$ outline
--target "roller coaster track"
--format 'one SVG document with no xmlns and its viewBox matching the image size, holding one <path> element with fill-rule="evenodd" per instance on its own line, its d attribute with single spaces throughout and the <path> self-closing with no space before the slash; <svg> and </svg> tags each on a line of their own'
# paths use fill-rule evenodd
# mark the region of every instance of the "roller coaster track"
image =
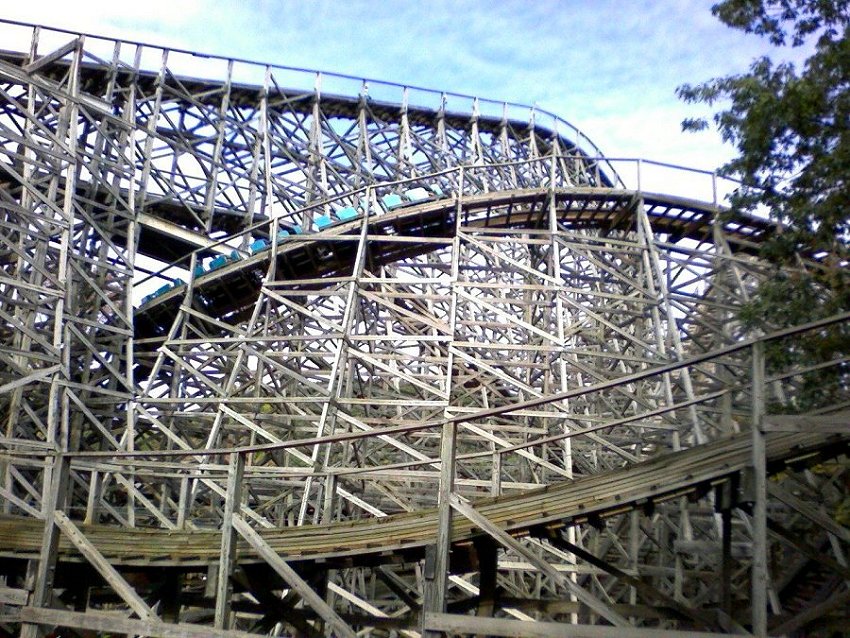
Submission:
<svg viewBox="0 0 850 638">
<path fill-rule="evenodd" d="M 712 204 L 667 195 L 598 188 L 528 189 L 479 194 L 463 198 L 461 210 L 464 224 L 479 230 L 513 228 L 538 229 L 546 225 L 550 198 L 557 208 L 557 222 L 567 229 L 597 229 L 604 232 L 632 230 L 636 222 L 635 207 L 643 205 L 656 232 L 667 234 L 673 243 L 684 237 L 700 243 L 711 241 L 717 208 Z M 408 206 L 384 213 L 369 223 L 367 232 L 385 240 L 379 245 L 384 251 L 371 254 L 371 265 L 377 266 L 435 249 L 433 244 L 393 244 L 393 235 L 446 237 L 447 242 L 454 234 L 458 200 L 453 197 Z M 335 224 L 333 229 L 300 237 L 288 237 L 276 247 L 278 277 L 289 281 L 344 276 L 351 268 L 352 251 L 349 244 L 337 241 L 340 235 L 356 235 L 362 222 L 356 219 Z M 259 278 L 272 254 L 272 250 L 265 250 L 204 274 L 196 284 L 196 289 L 203 297 L 206 312 L 212 316 L 227 316 L 251 306 L 259 286 Z M 184 291 L 175 287 L 136 312 L 136 338 L 154 343 L 169 327 Z M 740 214 L 724 222 L 724 234 L 734 251 L 745 254 L 757 254 L 759 243 L 776 228 L 769 220 Z"/>
<path fill-rule="evenodd" d="M 590 521 L 598 521 L 636 509 L 649 510 L 659 503 L 684 496 L 699 497 L 734 479 L 751 464 L 751 438 L 747 433 L 655 459 L 633 466 L 517 495 L 476 501 L 471 503 L 480 514 L 515 536 L 533 535 L 546 536 L 553 530 Z M 348 559 L 337 563 L 377 563 L 397 561 L 400 554 L 413 561 L 424 546 L 433 542 L 438 526 L 436 509 L 330 525 L 260 530 L 260 535 L 276 553 L 290 561 Z M 133 530 L 103 526 L 81 526 L 86 536 L 101 554 L 117 565 L 162 566 L 199 565 L 218 563 L 222 535 L 214 531 Z M 845 452 L 850 437 L 807 433 L 786 433 L 767 436 L 766 459 L 774 475 L 790 467 L 806 467 Z M 8 557 L 33 556 L 39 551 L 41 523 L 35 519 L 0 518 L 0 555 Z M 453 543 L 463 546 L 483 534 L 469 519 L 455 520 L 452 529 Z M 245 542 L 237 549 L 237 562 L 244 564 L 261 560 Z M 64 540 L 59 549 L 61 560 L 78 560 L 82 558 L 71 543 Z"/>
</svg>

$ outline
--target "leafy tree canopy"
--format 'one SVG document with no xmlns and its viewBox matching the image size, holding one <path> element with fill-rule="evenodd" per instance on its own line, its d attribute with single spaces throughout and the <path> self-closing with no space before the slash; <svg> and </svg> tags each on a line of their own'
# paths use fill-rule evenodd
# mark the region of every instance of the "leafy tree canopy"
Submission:
<svg viewBox="0 0 850 638">
<path fill-rule="evenodd" d="M 798 66 L 788 60 L 776 62 L 765 56 L 753 61 L 746 73 L 711 79 L 701 84 L 680 86 L 677 95 L 687 103 L 703 103 L 719 108 L 712 120 L 724 140 L 735 146 L 737 155 L 720 170 L 723 174 L 741 179 L 743 185 L 732 198 L 732 210 L 751 211 L 763 205 L 784 228 L 763 247 L 763 255 L 777 266 L 775 275 L 761 287 L 741 317 L 748 324 L 792 325 L 850 309 L 850 267 L 847 260 L 850 241 L 850 0 L 723 0 L 712 7 L 713 14 L 729 27 L 765 37 L 776 46 L 795 53 L 803 62 Z M 824 360 L 850 352 L 850 340 L 842 329 L 798 345 L 799 359 Z M 711 126 L 706 119 L 689 119 L 682 123 L 685 130 L 701 130 Z M 801 256 L 814 257 L 817 265 L 801 268 Z"/>
</svg>

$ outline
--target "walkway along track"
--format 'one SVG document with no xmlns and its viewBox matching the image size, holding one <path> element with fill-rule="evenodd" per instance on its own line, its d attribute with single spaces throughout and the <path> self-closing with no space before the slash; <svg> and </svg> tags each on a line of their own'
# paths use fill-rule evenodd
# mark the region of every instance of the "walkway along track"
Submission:
<svg viewBox="0 0 850 638">
<path fill-rule="evenodd" d="M 677 453 L 664 455 L 631 467 L 549 486 L 519 495 L 480 500 L 472 504 L 486 518 L 515 535 L 545 535 L 547 529 L 588 522 L 639 508 L 651 508 L 653 503 L 685 495 L 702 496 L 713 487 L 733 478 L 752 463 L 750 434 L 746 433 Z M 424 546 L 433 542 L 437 528 L 437 510 L 432 510 L 329 525 L 310 525 L 290 528 L 257 530 L 274 551 L 288 560 L 330 560 L 347 564 L 397 562 L 400 554 L 419 558 Z M 80 525 L 89 540 L 113 565 L 166 566 L 217 564 L 219 558 L 221 539 L 219 532 L 136 529 Z M 850 437 L 812 433 L 772 433 L 767 436 L 766 453 L 769 471 L 778 472 L 788 466 L 811 464 L 846 451 Z M 43 523 L 33 518 L 0 517 L 0 555 L 14 558 L 35 557 L 39 550 Z M 455 545 L 469 542 L 483 533 L 464 517 L 454 517 L 451 537 Z M 76 561 L 82 559 L 64 537 L 59 549 L 61 561 Z M 237 549 L 238 563 L 261 562 L 243 541 Z"/>
</svg>

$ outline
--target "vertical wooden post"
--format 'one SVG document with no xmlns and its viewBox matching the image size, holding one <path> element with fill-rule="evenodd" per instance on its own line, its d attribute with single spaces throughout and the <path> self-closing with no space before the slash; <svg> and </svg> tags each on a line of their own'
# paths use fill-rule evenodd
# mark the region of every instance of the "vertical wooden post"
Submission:
<svg viewBox="0 0 850 638">
<path fill-rule="evenodd" d="M 179 491 L 177 511 L 177 522 L 176 522 L 178 529 L 183 529 L 187 523 L 189 512 L 190 481 L 187 475 L 180 478 L 179 486 Z"/>
<path fill-rule="evenodd" d="M 438 498 L 438 524 L 435 544 L 427 548 L 425 561 L 422 617 L 424 621 L 425 612 L 445 612 L 445 602 L 450 562 L 452 507 L 450 498 L 454 490 L 457 423 L 449 420 L 443 426 L 441 434 L 440 472 Z M 452 264 L 451 268 L 452 296 L 450 315 L 450 331 L 454 335 L 457 325 L 459 264 L 461 248 L 461 237 L 465 173 L 465 168 L 461 166 L 458 173 L 457 198 L 455 213 L 455 235 L 452 245 Z M 451 396 L 451 388 L 453 364 L 453 354 L 450 348 L 447 361 L 446 396 Z M 423 631 L 424 638 L 437 635 L 433 632 Z M 445 415 L 451 419 L 447 409 Z"/>
<path fill-rule="evenodd" d="M 632 510 L 629 515 L 629 552 L 630 556 L 629 558 L 630 566 L 635 574 L 640 574 L 640 512 L 637 510 Z M 629 601 L 631 605 L 637 605 L 637 587 L 631 586 L 629 594 Z"/>
<path fill-rule="evenodd" d="M 721 609 L 727 616 L 731 616 L 732 598 L 732 588 L 731 584 L 732 574 L 732 559 L 731 555 L 732 537 L 732 514 L 731 509 L 725 509 L 721 512 L 722 524 L 722 552 L 721 575 Z"/>
<path fill-rule="evenodd" d="M 325 485 L 323 499 L 321 522 L 325 524 L 329 524 L 333 521 L 335 504 L 335 496 L 338 479 L 336 474 L 328 473 L 325 479 Z"/>
<path fill-rule="evenodd" d="M 731 553 L 732 541 L 732 510 L 735 500 L 733 492 L 734 487 L 731 481 L 727 481 L 715 487 L 715 511 L 720 514 L 721 522 L 720 528 L 721 534 L 720 579 L 719 608 L 727 617 L 731 616 L 732 596 L 732 578 L 733 566 Z"/>
<path fill-rule="evenodd" d="M 232 591 L 230 580 L 235 554 L 237 534 L 233 527 L 234 513 L 239 510 L 241 502 L 241 491 L 244 469 L 244 456 L 234 451 L 230 456 L 230 460 L 223 516 L 220 556 L 216 589 L 215 622 L 215 628 L 226 629 L 230 628 L 231 595 Z"/>
<path fill-rule="evenodd" d="M 68 457 L 60 453 L 55 456 L 51 476 L 51 481 L 43 502 L 42 512 L 44 516 L 45 523 L 40 552 L 34 575 L 34 584 L 29 604 L 32 608 L 49 606 L 52 591 L 55 572 L 60 534 L 60 530 L 55 522 L 55 512 L 62 509 L 66 497 L 69 473 L 69 464 Z M 38 624 L 23 623 L 20 636 L 24 638 L 37 638 L 39 635 Z"/>
<path fill-rule="evenodd" d="M 433 562 L 430 555 L 426 557 L 425 583 L 423 612 L 435 612 L 440 613 L 445 611 L 445 601 L 450 561 L 452 512 L 451 497 L 454 487 L 456 436 L 456 422 L 450 421 L 444 424 L 441 439 L 441 464 L 438 503 L 438 524 L 435 545 L 433 551 Z M 435 636 L 434 632 L 423 632 L 427 636 Z"/>
<path fill-rule="evenodd" d="M 761 429 L 765 406 L 765 363 L 763 342 L 755 342 L 752 349 L 752 454 L 754 498 L 752 530 L 753 555 L 752 562 L 752 591 L 751 595 L 752 605 L 752 630 L 754 636 L 767 636 L 767 574 L 766 463 L 764 434 Z"/>
<path fill-rule="evenodd" d="M 498 562 L 498 545 L 489 537 L 484 536 L 474 542 L 477 555 L 479 574 L 479 601 L 476 615 L 484 617 L 493 617 L 496 605 Z"/>
</svg>

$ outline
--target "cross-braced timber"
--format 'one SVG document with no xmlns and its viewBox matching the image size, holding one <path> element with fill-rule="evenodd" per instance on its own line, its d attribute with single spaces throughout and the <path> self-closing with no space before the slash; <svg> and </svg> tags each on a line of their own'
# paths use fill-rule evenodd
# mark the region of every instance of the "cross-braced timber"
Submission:
<svg viewBox="0 0 850 638">
<path fill-rule="evenodd" d="M 765 370 L 765 347 L 794 348 L 794 339 L 848 321 L 845 315 L 781 332 L 746 333 L 737 312 L 772 269 L 758 255 L 775 224 L 722 209 L 723 194 L 735 185 L 706 173 L 634 160 L 607 160 L 579 129 L 541 109 L 6 22 L 0 24 L 7 50 L 0 58 L 0 635 L 315 636 L 503 635 L 528 636 L 802 635 L 839 630 L 848 623 L 847 385 L 845 360 Z M 832 379 L 829 406 L 801 416 L 798 390 L 814 377 Z M 800 268 L 819 268 L 817 256 L 800 255 Z"/>
</svg>

